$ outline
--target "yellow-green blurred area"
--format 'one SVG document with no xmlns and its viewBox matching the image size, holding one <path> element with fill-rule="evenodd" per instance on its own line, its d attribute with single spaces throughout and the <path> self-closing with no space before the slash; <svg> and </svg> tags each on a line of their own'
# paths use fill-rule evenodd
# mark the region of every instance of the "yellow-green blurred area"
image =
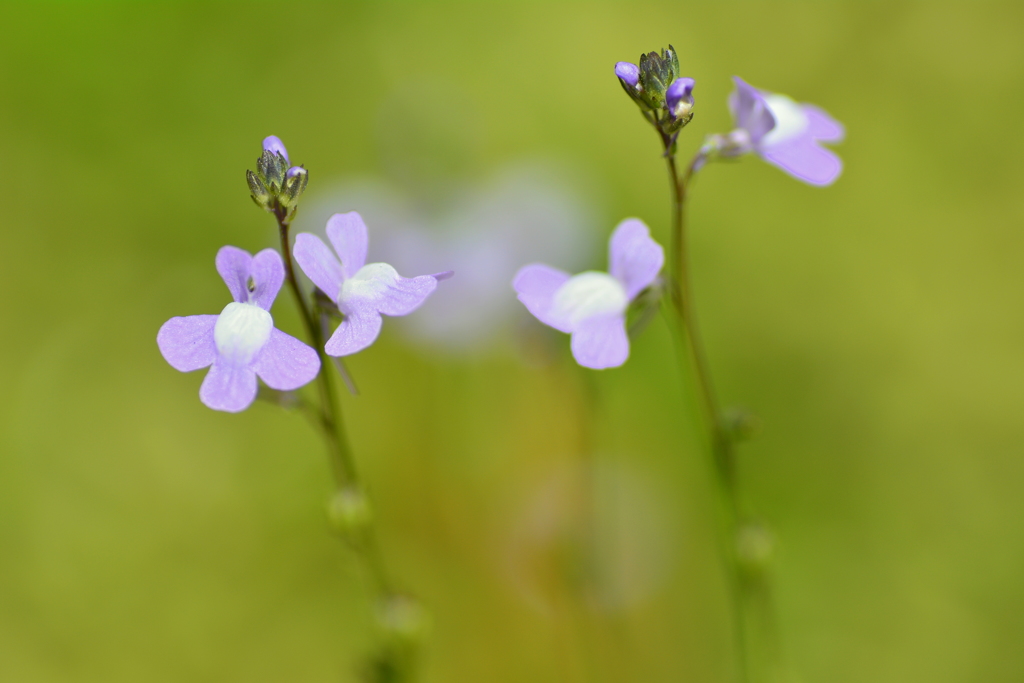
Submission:
<svg viewBox="0 0 1024 683">
<path fill-rule="evenodd" d="M 605 268 L 605 239 L 621 217 L 640 216 L 668 243 L 668 184 L 657 138 L 618 85 L 612 65 L 673 43 L 685 74 L 697 78 L 695 119 L 679 139 L 686 160 L 707 134 L 728 131 L 731 76 L 821 106 L 847 126 L 844 174 L 832 188 L 811 188 L 753 157 L 706 167 L 692 188 L 690 230 L 696 302 L 722 400 L 757 414 L 761 430 L 739 450 L 744 508 L 772 528 L 775 628 L 750 623 L 755 661 L 767 661 L 777 633 L 787 682 L 1024 681 L 1024 169 L 1024 8 L 1018 3 L 750 2 L 423 3 L 23 3 L 0 8 L 0 230 L 0 681 L 348 681 L 377 637 L 366 576 L 325 519 L 331 477 L 321 442 L 304 417 L 260 400 L 242 415 L 216 413 L 197 400 L 203 373 L 178 374 L 158 354 L 155 332 L 171 316 L 219 312 L 230 298 L 212 263 L 225 243 L 255 251 L 273 245 L 272 219 L 252 206 L 244 180 L 265 135 L 279 135 L 311 177 L 296 229 L 315 230 L 315 212 L 360 210 L 354 178 L 386 183 L 426 214 L 519 165 L 556 168 L 590 214 L 571 269 Z M 734 673 L 732 620 L 718 548 L 715 482 L 664 320 L 653 321 L 621 369 L 586 374 L 570 362 L 568 338 L 510 313 L 486 342 L 460 349 L 419 341 L 411 321 L 386 320 L 379 342 L 348 361 L 362 395 L 341 397 L 357 462 L 372 497 L 383 555 L 396 582 L 432 614 L 419 661 L 422 681 L 731 681 Z M 278 327 L 301 335 L 293 300 L 283 291 L 272 310 Z M 464 288 L 458 273 L 433 294 L 438 306 Z M 597 542 L 583 573 L 578 550 L 591 527 Z M 339 183 L 357 199 L 330 207 Z"/>
</svg>

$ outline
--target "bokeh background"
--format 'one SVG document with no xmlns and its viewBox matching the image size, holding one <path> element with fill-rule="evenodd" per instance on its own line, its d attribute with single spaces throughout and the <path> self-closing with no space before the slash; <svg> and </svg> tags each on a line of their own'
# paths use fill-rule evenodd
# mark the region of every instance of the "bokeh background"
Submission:
<svg viewBox="0 0 1024 683">
<path fill-rule="evenodd" d="M 279 134 L 312 178 L 296 228 L 317 231 L 331 211 L 364 210 L 375 255 L 420 272 L 459 269 L 415 319 L 387 321 L 380 342 L 349 361 L 363 395 L 342 397 L 352 443 L 374 501 L 384 554 L 396 579 L 432 612 L 420 668 L 423 681 L 729 681 L 734 671 L 727 593 L 716 551 L 714 488 L 663 322 L 654 321 L 621 370 L 584 374 L 569 363 L 566 340 L 523 316 L 505 279 L 518 264 L 540 259 L 569 269 L 604 268 L 604 243 L 618 219 L 638 215 L 667 240 L 667 183 L 656 140 L 612 76 L 613 64 L 672 42 L 696 85 L 696 117 L 680 141 L 683 156 L 730 124 L 725 102 L 733 75 L 825 108 L 848 126 L 844 176 L 830 189 L 810 188 L 753 158 L 706 168 L 694 186 L 691 213 L 694 278 L 700 315 L 723 399 L 754 411 L 762 429 L 741 451 L 741 481 L 748 511 L 766 520 L 778 541 L 770 574 L 787 680 L 807 683 L 1024 680 L 1024 267 L 1024 135 L 1024 9 L 1018 2 L 732 2 L 304 3 L 5 3 L 0 9 L 0 179 L 4 200 L 0 226 L 0 679 L 10 681 L 349 681 L 376 637 L 366 580 L 325 519 L 330 477 L 320 443 L 301 417 L 261 401 L 239 416 L 210 412 L 196 398 L 202 374 L 175 373 L 156 351 L 155 331 L 170 316 L 218 312 L 228 300 L 212 259 L 224 243 L 255 251 L 274 244 L 271 220 L 251 205 L 243 178 L 267 134 Z M 573 559 L 583 509 L 591 509 L 599 542 L 586 580 Z M 280 327 L 300 332 L 290 300 L 282 294 L 273 312 Z"/>
</svg>

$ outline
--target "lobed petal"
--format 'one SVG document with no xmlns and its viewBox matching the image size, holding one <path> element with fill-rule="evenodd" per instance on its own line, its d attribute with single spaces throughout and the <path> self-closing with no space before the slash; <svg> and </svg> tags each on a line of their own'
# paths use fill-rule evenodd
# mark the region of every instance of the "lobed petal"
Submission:
<svg viewBox="0 0 1024 683">
<path fill-rule="evenodd" d="M 343 287 L 343 293 L 339 301 L 339 306 L 343 312 L 350 304 L 350 292 L 372 306 L 380 313 L 391 316 L 401 316 L 410 313 L 421 305 L 436 288 L 439 280 L 430 275 L 408 278 L 401 277 L 393 267 L 384 263 L 375 263 L 364 266 Z"/>
<path fill-rule="evenodd" d="M 382 324 L 381 315 L 371 305 L 355 306 L 346 314 L 342 322 L 325 345 L 325 350 L 328 355 L 335 356 L 346 356 L 359 352 L 372 344 L 379 334 Z"/>
<path fill-rule="evenodd" d="M 744 129 L 749 133 L 752 143 L 757 144 L 763 136 L 775 127 L 775 121 L 760 92 L 737 76 L 733 77 L 737 89 L 730 95 L 728 103 L 737 127 Z"/>
<path fill-rule="evenodd" d="M 308 233 L 299 233 L 296 237 L 293 251 L 295 259 L 305 274 L 315 285 L 335 301 L 339 298 L 344 278 L 342 266 L 335 255 L 318 236 Z"/>
<path fill-rule="evenodd" d="M 256 396 L 257 390 L 256 374 L 250 366 L 228 363 L 219 358 L 213 364 L 200 389 L 200 398 L 203 403 L 212 409 L 230 412 L 239 412 L 250 406 Z"/>
<path fill-rule="evenodd" d="M 236 302 L 245 303 L 249 301 L 249 293 L 247 287 L 247 282 L 250 272 L 252 257 L 249 252 L 233 246 L 224 246 L 218 252 L 215 259 L 216 269 L 224 281 Z"/>
<path fill-rule="evenodd" d="M 631 301 L 657 278 L 664 264 L 664 249 L 650 237 L 649 229 L 641 220 L 633 218 L 622 221 L 612 234 L 609 246 L 609 272 L 624 285 L 629 300 Z"/>
<path fill-rule="evenodd" d="M 609 315 L 589 318 L 581 322 L 572 334 L 571 341 L 571 349 L 574 357 L 581 366 L 593 369 L 603 369 L 622 366 L 629 356 L 629 344 L 624 315 Z"/>
<path fill-rule="evenodd" d="M 535 317 L 543 323 L 566 333 L 571 332 L 565 322 L 552 315 L 555 292 L 570 279 L 570 274 L 543 264 L 536 263 L 524 266 L 514 276 L 512 284 L 518 298 Z"/>
<path fill-rule="evenodd" d="M 268 341 L 252 364 L 252 368 L 268 387 L 282 391 L 288 391 L 296 389 L 312 381 L 316 376 L 320 368 L 320 362 L 317 352 L 312 348 L 294 337 L 274 328 Z"/>
<path fill-rule="evenodd" d="M 802 104 L 802 109 L 809 122 L 809 132 L 816 140 L 833 143 L 841 142 L 845 136 L 845 129 L 843 125 L 834 119 L 822 109 L 810 104 Z"/>
<path fill-rule="evenodd" d="M 762 157 L 791 175 L 807 183 L 818 186 L 830 185 L 837 179 L 842 170 L 842 163 L 838 156 L 830 150 L 820 146 L 808 133 L 799 137 L 760 151 Z"/>
<path fill-rule="evenodd" d="M 254 282 L 255 288 L 248 299 L 265 310 L 269 311 L 284 281 L 285 273 L 283 261 L 279 253 L 274 249 L 268 248 L 259 252 L 253 257 L 250 267 L 250 274 Z"/>
<path fill-rule="evenodd" d="M 164 323 L 157 334 L 157 343 L 162 355 L 174 369 L 184 372 L 188 372 L 209 366 L 216 360 L 217 354 L 214 339 L 214 329 L 219 316 L 215 315 L 197 315 L 185 317 L 174 317 Z"/>
<path fill-rule="evenodd" d="M 345 278 L 353 277 L 365 264 L 368 247 L 368 237 L 366 225 L 358 212 L 353 211 L 345 214 L 334 214 L 327 222 L 326 233 L 341 261 L 342 272 Z"/>
</svg>

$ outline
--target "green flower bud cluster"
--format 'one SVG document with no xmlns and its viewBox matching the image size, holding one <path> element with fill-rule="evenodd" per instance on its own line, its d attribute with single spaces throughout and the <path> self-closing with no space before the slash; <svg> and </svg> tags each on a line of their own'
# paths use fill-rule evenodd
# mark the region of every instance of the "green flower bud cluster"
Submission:
<svg viewBox="0 0 1024 683">
<path fill-rule="evenodd" d="M 623 88 L 640 108 L 645 117 L 665 135 L 674 135 L 693 118 L 693 103 L 692 91 L 694 84 L 693 79 L 681 76 L 678 55 L 674 47 L 670 45 L 667 49 L 640 55 L 639 64 L 620 62 L 616 64 L 615 72 Z"/>
<path fill-rule="evenodd" d="M 672 45 L 666 49 L 662 49 L 661 54 L 654 52 L 641 55 L 639 62 L 639 83 L 641 90 L 638 96 L 639 101 L 651 110 L 657 110 L 665 107 L 665 94 L 667 89 L 680 75 L 680 68 L 677 53 Z"/>
<path fill-rule="evenodd" d="M 271 213 L 284 213 L 290 216 L 294 214 L 298 199 L 306 188 L 308 181 L 308 172 L 303 166 L 291 166 L 282 145 L 280 148 L 265 149 L 257 161 L 257 171 L 247 170 L 247 181 L 253 201 L 257 206 Z"/>
</svg>

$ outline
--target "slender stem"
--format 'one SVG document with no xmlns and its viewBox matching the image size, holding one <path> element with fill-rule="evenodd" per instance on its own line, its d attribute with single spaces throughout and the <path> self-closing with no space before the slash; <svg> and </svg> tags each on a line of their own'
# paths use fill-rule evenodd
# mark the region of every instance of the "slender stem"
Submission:
<svg viewBox="0 0 1024 683">
<path fill-rule="evenodd" d="M 286 209 L 279 207 L 273 212 L 278 224 L 287 281 L 294 297 L 308 335 L 320 358 L 322 370 L 317 376 L 321 405 L 320 421 L 327 446 L 337 491 L 341 492 L 347 489 L 359 491 L 361 488 L 351 449 L 347 439 L 343 419 L 333 390 L 331 374 L 327 369 L 330 359 L 325 353 L 323 328 L 316 321 L 298 283 L 291 253 L 288 215 Z M 386 598 L 394 593 L 371 527 L 367 526 L 361 533 L 361 537 L 353 546 L 362 560 L 380 596 Z"/>
<path fill-rule="evenodd" d="M 749 680 L 744 612 L 745 583 L 736 553 L 735 542 L 740 521 L 739 498 L 736 479 L 733 441 L 727 432 L 713 383 L 694 309 L 687 256 L 685 210 L 688 185 L 695 170 L 703 160 L 701 153 L 694 157 L 684 174 L 680 175 L 674 151 L 674 139 L 659 129 L 665 152 L 672 196 L 672 229 L 670 263 L 672 302 L 677 315 L 677 347 L 681 364 L 689 361 L 692 365 L 708 431 L 711 451 L 727 513 L 726 536 L 723 553 L 729 567 L 731 595 L 734 616 L 739 680 L 744 683 Z"/>
</svg>

